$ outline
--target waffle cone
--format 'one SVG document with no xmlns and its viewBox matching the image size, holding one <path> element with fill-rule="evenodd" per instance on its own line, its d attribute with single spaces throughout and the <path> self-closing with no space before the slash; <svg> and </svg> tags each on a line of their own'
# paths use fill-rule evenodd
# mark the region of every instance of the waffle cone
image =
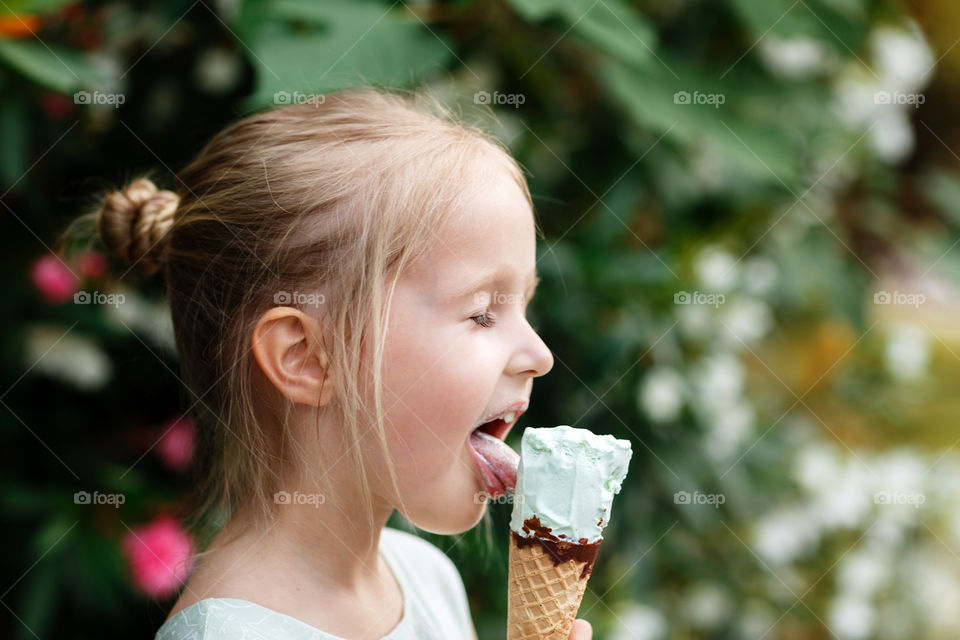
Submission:
<svg viewBox="0 0 960 640">
<path fill-rule="evenodd" d="M 536 544 L 519 547 L 511 534 L 509 549 L 509 558 L 507 640 L 568 640 L 579 607 L 590 575 L 581 578 L 586 562 L 571 560 L 555 565 L 552 557 L 540 544 Z"/>
</svg>

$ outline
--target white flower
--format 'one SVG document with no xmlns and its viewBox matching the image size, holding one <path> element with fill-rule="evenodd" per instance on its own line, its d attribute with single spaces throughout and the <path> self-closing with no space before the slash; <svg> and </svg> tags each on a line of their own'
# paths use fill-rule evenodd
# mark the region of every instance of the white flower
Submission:
<svg viewBox="0 0 960 640">
<path fill-rule="evenodd" d="M 849 597 L 857 597 L 866 600 L 870 599 L 888 582 L 891 572 L 891 568 L 894 558 L 877 545 L 866 545 L 849 552 L 843 559 L 837 569 L 837 583 L 839 591 Z"/>
<path fill-rule="evenodd" d="M 847 71 L 838 78 L 835 88 L 835 113 L 854 130 L 861 132 L 870 127 L 869 141 L 877 155 L 888 162 L 896 162 L 905 158 L 913 149 L 914 137 L 908 115 L 925 99 L 919 92 L 928 82 L 934 66 L 933 56 L 920 31 L 914 24 L 908 23 L 905 28 L 880 27 L 871 34 L 872 69 L 866 69 L 860 61 L 851 61 Z"/>
<path fill-rule="evenodd" d="M 34 326 L 27 329 L 25 344 L 26 365 L 31 372 L 41 372 L 74 385 L 84 391 L 94 391 L 104 386 L 112 376 L 112 366 L 108 357 L 100 347 L 85 336 L 62 327 Z"/>
<path fill-rule="evenodd" d="M 875 126 L 871 129 L 868 137 L 873 148 L 879 156 L 890 163 L 894 163 L 905 159 L 912 151 L 914 147 L 914 137 L 913 130 L 908 117 L 902 110 L 892 109 L 883 109 L 876 112 L 874 120 Z"/>
<path fill-rule="evenodd" d="M 894 326 L 888 335 L 884 353 L 884 360 L 887 371 L 892 377 L 901 380 L 907 380 L 920 377 L 927 372 L 931 354 L 930 336 L 926 330 L 920 326 L 907 324 Z"/>
<path fill-rule="evenodd" d="M 753 537 L 755 550 L 765 561 L 777 565 L 784 565 L 812 551 L 820 539 L 820 529 L 808 509 L 798 506 L 789 506 L 767 514 L 754 523 Z"/>
<path fill-rule="evenodd" d="M 905 28 L 879 27 L 871 35 L 870 40 L 872 60 L 876 71 L 894 88 L 904 91 L 914 91 L 924 86 L 932 73 L 935 62 L 932 53 L 919 28 L 912 22 Z"/>
<path fill-rule="evenodd" d="M 765 638 L 770 637 L 769 633 L 779 621 L 780 614 L 774 615 L 769 605 L 761 600 L 751 599 L 746 602 L 743 608 L 743 613 L 739 625 L 740 638 Z"/>
<path fill-rule="evenodd" d="M 830 50 L 823 41 L 803 36 L 798 36 L 786 39 L 769 34 L 760 41 L 759 52 L 764 61 L 773 72 L 781 76 L 789 78 L 800 78 L 824 71 L 827 65 L 833 58 Z"/>
<path fill-rule="evenodd" d="M 776 285 L 779 279 L 779 272 L 776 264 L 768 258 L 761 256 L 754 256 L 744 262 L 742 278 L 743 287 L 748 292 L 755 295 L 761 295 L 769 293 Z"/>
<path fill-rule="evenodd" d="M 743 444 L 751 433 L 755 420 L 755 413 L 751 405 L 741 399 L 734 401 L 711 406 L 705 420 L 707 428 L 703 443 L 707 453 L 716 460 L 723 461 L 728 461 L 741 451 Z"/>
<path fill-rule="evenodd" d="M 927 462 L 916 452 L 907 448 L 900 448 L 878 457 L 871 466 L 882 479 L 882 483 L 889 491 L 916 492 L 923 491 L 924 480 L 929 469 Z"/>
<path fill-rule="evenodd" d="M 731 602 L 725 592 L 715 585 L 707 584 L 698 584 L 691 589 L 684 600 L 683 605 L 687 616 L 695 627 L 701 629 L 715 628 L 727 618 L 731 612 Z"/>
<path fill-rule="evenodd" d="M 866 127 L 872 123 L 878 108 L 875 97 L 880 87 L 867 71 L 859 67 L 855 67 L 846 73 L 839 76 L 834 87 L 834 94 L 833 115 L 851 127 Z"/>
<path fill-rule="evenodd" d="M 124 330 L 143 334 L 156 344 L 166 348 L 171 351 L 175 351 L 175 342 L 169 308 L 165 303 L 148 299 L 131 290 L 123 290 L 123 302 L 115 305 L 104 305 L 106 320 Z"/>
<path fill-rule="evenodd" d="M 715 323 L 714 308 L 704 305 L 693 304 L 689 305 L 680 305 L 676 306 L 676 310 L 679 327 L 685 336 L 694 339 L 705 339 L 712 335 L 714 331 L 716 322 Z"/>
<path fill-rule="evenodd" d="M 748 344 L 766 335 L 773 326 L 773 318 L 769 308 L 764 302 L 745 298 L 737 298 L 725 306 L 722 312 L 724 324 L 728 331 L 728 337 L 732 338 L 731 346 L 742 347 L 742 343 Z"/>
<path fill-rule="evenodd" d="M 832 487 L 826 487 L 814 498 L 812 511 L 815 517 L 825 529 L 850 528 L 857 526 L 863 522 L 871 512 L 875 494 L 874 483 L 875 477 L 871 469 L 865 466 L 865 462 L 851 454 L 843 459 L 839 474 Z"/>
<path fill-rule="evenodd" d="M 836 486 L 837 480 L 841 472 L 841 463 L 839 453 L 836 447 L 824 442 L 816 442 L 802 446 L 795 459 L 794 478 L 800 485 L 810 493 L 819 494 Z"/>
<path fill-rule="evenodd" d="M 644 412 L 654 420 L 660 422 L 668 422 L 678 419 L 683 406 L 685 390 L 683 379 L 676 371 L 671 368 L 659 366 L 652 369 L 647 375 L 642 385 L 640 395 L 640 403 Z"/>
<path fill-rule="evenodd" d="M 710 247 L 700 251 L 694 261 L 694 269 L 701 285 L 708 289 L 707 293 L 722 292 L 726 291 L 733 287 L 739 275 L 737 262 L 731 254 L 716 247 Z"/>
<path fill-rule="evenodd" d="M 612 640 L 658 640 L 664 637 L 667 627 L 666 622 L 661 613 L 652 607 L 636 604 L 628 604 L 622 608 L 618 608 L 614 620 L 614 626 L 608 637 Z"/>
<path fill-rule="evenodd" d="M 956 614 L 960 607 L 960 581 L 956 569 L 956 558 L 950 551 L 934 540 L 932 549 L 918 549 L 904 557 L 900 565 L 901 570 L 906 574 L 904 593 L 908 595 L 927 623 L 930 637 L 956 637 L 960 632 L 960 622 Z"/>
<path fill-rule="evenodd" d="M 230 50 L 221 46 L 214 46 L 204 50 L 197 59 L 195 70 L 195 75 L 200 86 L 209 93 L 220 94 L 225 93 L 234 87 L 240 79 L 242 71 L 239 57 Z"/>
<path fill-rule="evenodd" d="M 698 404 L 707 408 L 714 406 L 725 406 L 739 397 L 743 390 L 745 375 L 744 367 L 736 354 L 725 351 L 705 356 L 701 362 L 696 365 L 691 376 L 692 381 L 699 391 L 696 397 Z"/>
<path fill-rule="evenodd" d="M 847 597 L 841 597 L 834 600 L 831 605 L 827 623 L 830 631 L 842 640 L 857 640 L 871 636 L 875 625 L 876 612 L 869 602 L 857 598 Z"/>
</svg>

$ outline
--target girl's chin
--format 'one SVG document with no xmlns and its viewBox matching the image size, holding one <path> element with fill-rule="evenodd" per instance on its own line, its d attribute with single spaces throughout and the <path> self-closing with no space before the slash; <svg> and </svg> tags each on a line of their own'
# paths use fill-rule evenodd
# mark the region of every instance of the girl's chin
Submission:
<svg viewBox="0 0 960 640">
<path fill-rule="evenodd" d="M 471 501 L 461 508 L 454 509 L 448 508 L 435 513 L 425 514 L 420 517 L 406 518 L 413 524 L 419 528 L 434 534 L 443 535 L 456 535 L 461 534 L 471 529 L 479 523 L 483 516 L 485 504 L 475 504 Z"/>
<path fill-rule="evenodd" d="M 407 506 L 415 513 L 401 514 L 414 525 L 429 532 L 442 535 L 454 535 L 462 533 L 474 527 L 483 518 L 487 501 L 487 492 L 478 470 L 459 467 L 454 473 L 450 481 L 445 482 L 438 477 L 431 487 L 446 487 L 442 493 L 423 488 L 423 497 L 431 497 L 427 501 L 421 500 Z M 464 457 L 472 463 L 471 459 L 468 455 Z"/>
</svg>

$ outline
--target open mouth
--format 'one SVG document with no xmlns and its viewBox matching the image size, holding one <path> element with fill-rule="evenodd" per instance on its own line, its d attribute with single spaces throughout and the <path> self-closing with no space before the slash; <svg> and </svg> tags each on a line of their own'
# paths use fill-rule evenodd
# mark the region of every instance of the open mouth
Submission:
<svg viewBox="0 0 960 640">
<path fill-rule="evenodd" d="M 481 431 L 501 440 L 506 436 L 516 418 L 516 414 L 511 414 L 503 418 L 498 418 L 480 425 L 475 430 Z"/>
<path fill-rule="evenodd" d="M 504 442 L 505 437 L 519 416 L 527 407 L 526 402 L 517 402 L 494 414 L 489 415 L 473 429 L 468 439 L 468 447 L 485 485 L 487 494 L 490 499 L 495 499 L 515 489 L 519 455 Z"/>
<path fill-rule="evenodd" d="M 474 431 L 480 431 L 501 440 L 503 440 L 510 429 L 522 413 L 526 410 L 527 406 L 526 402 L 519 402 L 511 405 L 499 413 L 490 416 L 474 428 Z"/>
</svg>

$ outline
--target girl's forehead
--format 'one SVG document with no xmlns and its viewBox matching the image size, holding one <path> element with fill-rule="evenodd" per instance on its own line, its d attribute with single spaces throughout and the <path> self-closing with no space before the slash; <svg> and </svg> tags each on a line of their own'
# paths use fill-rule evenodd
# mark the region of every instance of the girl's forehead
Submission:
<svg viewBox="0 0 960 640">
<path fill-rule="evenodd" d="M 409 275 L 424 284 L 443 290 L 459 288 L 494 269 L 502 282 L 527 278 L 535 266 L 536 239 L 532 212 L 522 192 L 514 183 L 498 186 L 466 200 L 458 210 L 453 211 L 443 225 L 432 233 L 429 247 L 411 268 Z"/>
<path fill-rule="evenodd" d="M 505 176 L 501 179 L 473 187 L 437 230 L 437 235 L 448 244 L 458 243 L 468 245 L 485 239 L 500 238 L 522 240 L 522 235 L 527 231 L 533 232 L 533 212 L 523 192 L 513 179 Z M 521 238 L 513 238 L 516 233 L 521 233 Z"/>
</svg>

